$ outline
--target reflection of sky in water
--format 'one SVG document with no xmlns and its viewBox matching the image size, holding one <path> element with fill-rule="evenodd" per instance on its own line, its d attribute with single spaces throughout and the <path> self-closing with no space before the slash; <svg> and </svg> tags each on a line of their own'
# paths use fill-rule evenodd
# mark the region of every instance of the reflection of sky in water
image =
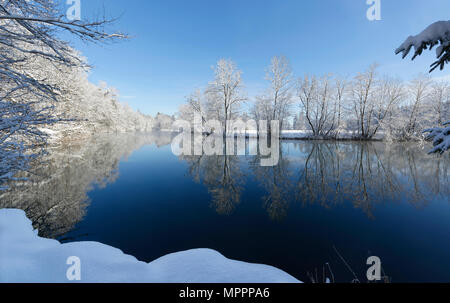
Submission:
<svg viewBox="0 0 450 303">
<path fill-rule="evenodd" d="M 324 263 L 329 262 L 338 281 L 351 281 L 352 276 L 333 251 L 334 244 L 362 280 L 365 276 L 365 261 L 370 254 L 380 256 L 386 273 L 395 281 L 450 281 L 449 243 L 450 219 L 448 157 L 438 160 L 411 146 L 393 144 L 388 150 L 383 143 L 364 144 L 344 142 L 340 143 L 294 142 L 282 143 L 282 159 L 277 167 L 261 168 L 254 157 L 188 157 L 184 159 L 175 157 L 168 146 L 147 145 L 139 149 L 119 164 L 119 177 L 102 188 L 97 186 L 88 193 L 90 203 L 84 216 L 71 231 L 60 237 L 66 241 L 93 240 L 117 247 L 141 260 L 150 261 L 170 252 L 202 247 L 216 249 L 229 258 L 275 266 L 304 281 L 308 280 L 306 272 L 317 269 L 321 274 Z M 413 194 L 417 188 L 421 195 Z"/>
</svg>

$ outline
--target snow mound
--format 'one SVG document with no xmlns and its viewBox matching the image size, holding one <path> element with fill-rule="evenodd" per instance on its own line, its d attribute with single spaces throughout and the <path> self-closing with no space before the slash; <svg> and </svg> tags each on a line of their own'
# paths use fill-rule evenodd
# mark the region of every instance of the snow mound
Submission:
<svg viewBox="0 0 450 303">
<path fill-rule="evenodd" d="M 22 210 L 2 209 L 0 213 L 0 282 L 24 283 L 28 282 L 61 283 L 72 282 L 67 279 L 66 273 L 70 266 L 66 264 L 68 258 L 73 256 L 78 257 L 81 262 L 81 283 L 101 283 L 105 282 L 120 283 L 140 282 L 145 283 L 279 283 L 296 283 L 301 282 L 288 274 L 274 267 L 260 264 L 252 264 L 228 259 L 216 251 L 208 249 L 197 249 L 170 254 L 148 263 L 138 261 L 135 257 L 125 254 L 118 249 L 96 242 L 79 242 L 62 244 L 55 240 L 46 239 L 39 237 Z"/>
</svg>

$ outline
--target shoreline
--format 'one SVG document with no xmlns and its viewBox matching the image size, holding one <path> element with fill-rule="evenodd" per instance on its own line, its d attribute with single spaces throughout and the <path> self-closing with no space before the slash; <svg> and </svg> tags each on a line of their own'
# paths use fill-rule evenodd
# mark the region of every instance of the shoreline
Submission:
<svg viewBox="0 0 450 303">
<path fill-rule="evenodd" d="M 111 135 L 128 134 L 135 135 L 157 133 L 172 135 L 183 133 L 175 130 L 163 129 L 162 130 L 142 131 L 111 131 L 107 130 L 95 132 L 78 132 L 73 134 L 69 138 L 66 136 L 61 136 L 55 133 L 49 135 L 48 145 L 53 146 L 69 144 L 76 142 L 81 142 L 87 139 L 100 135 Z M 385 143 L 393 142 L 397 143 L 420 142 L 422 140 L 393 140 L 387 141 L 386 139 L 379 136 L 369 139 L 354 137 L 350 137 L 350 134 L 335 138 L 329 137 L 314 137 L 306 135 L 303 130 L 295 135 L 281 135 L 278 139 L 281 141 L 312 141 L 345 142 L 387 142 Z M 258 139 L 261 137 L 267 137 L 267 135 L 258 135 L 251 133 L 245 133 L 245 139 Z M 205 132 L 200 135 L 207 137 L 215 134 Z M 244 136 L 235 132 L 234 138 Z M 230 138 L 234 136 L 228 135 L 230 136 L 222 136 L 225 138 Z M 194 130 L 191 134 L 195 134 Z"/>
</svg>

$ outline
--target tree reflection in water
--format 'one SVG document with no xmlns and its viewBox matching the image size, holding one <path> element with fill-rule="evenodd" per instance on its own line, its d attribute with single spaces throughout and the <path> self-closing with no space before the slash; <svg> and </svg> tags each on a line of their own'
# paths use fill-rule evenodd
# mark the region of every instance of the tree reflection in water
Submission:
<svg viewBox="0 0 450 303">
<path fill-rule="evenodd" d="M 189 172 L 193 179 L 207 187 L 211 195 L 212 202 L 218 213 L 229 215 L 241 200 L 241 193 L 245 185 L 246 178 L 242 175 L 242 167 L 246 165 L 265 192 L 260 199 L 271 220 L 281 220 L 287 216 L 290 203 L 297 202 L 306 205 L 317 204 L 327 208 L 344 203 L 352 203 L 354 207 L 362 209 L 369 218 L 374 218 L 373 211 L 376 204 L 406 201 L 422 208 L 435 198 L 449 202 L 450 195 L 448 167 L 449 163 L 449 156 L 429 156 L 414 143 L 390 144 L 379 142 L 371 142 L 287 141 L 280 145 L 280 160 L 277 166 L 269 167 L 260 166 L 260 156 L 200 156 L 180 157 L 189 164 Z"/>
<path fill-rule="evenodd" d="M 307 144 L 297 143 L 297 148 L 308 156 L 299 159 L 303 166 L 298 168 L 298 179 L 296 191 L 296 200 L 305 203 L 313 203 L 328 207 L 347 201 L 353 203 L 354 207 L 362 209 L 369 217 L 373 219 L 373 207 L 378 203 L 406 201 L 417 206 L 424 206 L 436 197 L 449 201 L 449 186 L 442 186 L 450 181 L 448 172 L 449 160 L 448 156 L 429 156 L 414 144 L 410 143 L 389 145 L 381 142 L 363 142 L 359 143 L 351 142 L 308 142 Z"/>
<path fill-rule="evenodd" d="M 0 208 L 15 208 L 24 210 L 33 223 L 33 227 L 39 230 L 40 237 L 55 238 L 73 229 L 74 225 L 82 219 L 90 202 L 87 194 L 95 186 L 102 188 L 115 181 L 118 177 L 118 166 L 121 160 L 126 158 L 134 151 L 148 144 L 154 144 L 158 146 L 165 146 L 171 143 L 171 136 L 159 133 L 148 133 L 150 134 L 132 135 L 127 134 L 115 135 L 104 135 L 77 142 L 67 143 L 49 150 L 49 155 L 44 159 L 44 163 L 32 169 L 30 173 L 23 175 L 29 179 L 25 182 L 10 184 L 11 189 L 0 195 Z"/>
<path fill-rule="evenodd" d="M 266 192 L 261 198 L 263 205 L 271 219 L 278 221 L 282 220 L 287 214 L 292 195 L 293 185 L 292 179 L 293 173 L 290 169 L 290 164 L 288 158 L 283 156 L 283 151 L 281 147 L 279 152 L 280 158 L 277 166 L 268 166 L 266 167 L 260 166 L 260 156 L 252 157 L 249 162 L 253 173 L 256 179 Z"/>
<path fill-rule="evenodd" d="M 201 183 L 206 186 L 211 196 L 211 205 L 219 214 L 226 215 L 231 215 L 236 206 L 241 200 L 241 194 L 243 189 L 244 177 L 241 168 L 240 157 L 236 156 L 211 156 L 204 155 L 200 156 L 180 156 L 184 160 L 189 164 L 189 173 L 196 182 Z"/>
<path fill-rule="evenodd" d="M 279 221 L 289 215 L 291 203 L 300 203 L 304 206 L 315 205 L 331 208 L 340 204 L 349 203 L 365 212 L 369 218 L 374 218 L 374 209 L 377 204 L 407 202 L 419 207 L 424 207 L 434 199 L 449 202 L 450 197 L 449 176 L 449 155 L 437 156 L 426 155 L 426 146 L 423 150 L 413 143 L 393 144 L 378 142 L 352 142 L 287 141 L 280 143 L 280 159 L 278 165 L 271 167 L 260 167 L 260 156 L 180 156 L 188 165 L 189 177 L 206 187 L 210 195 L 210 204 L 219 215 L 231 215 L 240 203 L 252 202 L 242 200 L 250 176 L 256 181 L 263 192 L 245 196 L 253 201 L 259 201 L 272 220 Z M 136 135 L 116 135 L 97 137 L 77 143 L 67 144 L 51 149 L 45 163 L 34 168 L 28 181 L 12 184 L 12 189 L 0 195 L 0 208 L 17 208 L 24 209 L 41 236 L 54 238 L 69 232 L 83 217 L 90 202 L 87 194 L 95 186 L 104 187 L 113 182 L 119 177 L 118 166 L 121 160 L 145 145 L 167 146 L 171 144 L 172 135 L 158 133 Z M 175 157 L 168 148 L 166 157 Z"/>
</svg>

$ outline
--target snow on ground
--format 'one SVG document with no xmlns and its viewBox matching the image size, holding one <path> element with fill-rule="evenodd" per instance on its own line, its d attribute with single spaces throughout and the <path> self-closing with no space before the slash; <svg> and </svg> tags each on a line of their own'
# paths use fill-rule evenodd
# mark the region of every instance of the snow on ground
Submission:
<svg viewBox="0 0 450 303">
<path fill-rule="evenodd" d="M 78 257 L 81 262 L 81 283 L 115 282 L 186 283 L 202 283 L 206 282 L 215 283 L 221 282 L 226 283 L 232 282 L 239 283 L 251 282 L 256 283 L 296 283 L 300 282 L 288 274 L 278 269 L 268 265 L 254 264 L 231 260 L 226 258 L 216 251 L 208 249 L 197 249 L 170 254 L 148 263 L 138 261 L 135 257 L 125 254 L 118 249 L 96 242 L 79 242 L 62 244 L 55 240 L 40 238 L 32 227 L 31 221 L 27 219 L 23 210 L 4 209 L 0 211 L 0 282 L 13 282 L 17 283 L 30 282 L 45 282 L 64 283 L 69 282 L 66 273 L 70 266 L 66 264 L 68 258 L 72 256 Z"/>
</svg>

